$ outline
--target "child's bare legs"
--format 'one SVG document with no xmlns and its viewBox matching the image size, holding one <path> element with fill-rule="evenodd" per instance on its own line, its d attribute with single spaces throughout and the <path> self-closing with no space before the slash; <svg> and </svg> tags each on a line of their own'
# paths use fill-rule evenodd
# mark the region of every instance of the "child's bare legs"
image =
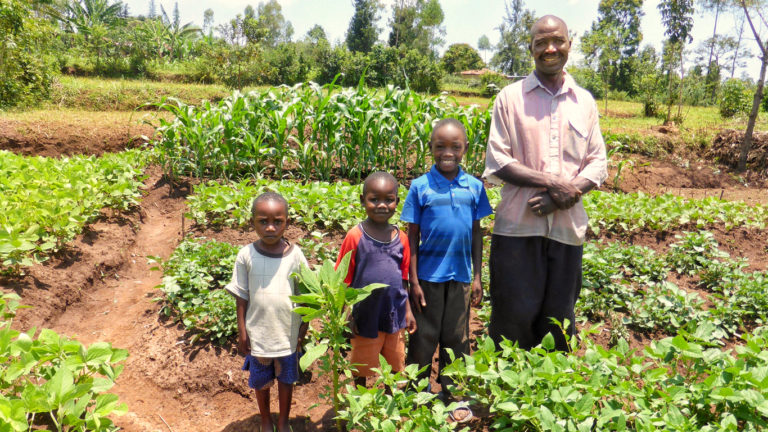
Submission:
<svg viewBox="0 0 768 432">
<path fill-rule="evenodd" d="M 293 385 L 291 384 L 286 384 L 278 381 L 278 392 L 279 408 L 278 431 L 281 432 L 290 432 L 291 430 L 289 423 L 289 417 L 292 399 Z"/>
<path fill-rule="evenodd" d="M 255 390 L 257 402 L 259 408 L 261 419 L 261 432 L 273 432 L 274 429 L 270 409 L 270 389 L 267 385 L 266 388 L 259 390 Z M 281 404 L 281 416 L 282 414 L 282 392 L 280 389 L 279 393 L 279 397 Z"/>
</svg>

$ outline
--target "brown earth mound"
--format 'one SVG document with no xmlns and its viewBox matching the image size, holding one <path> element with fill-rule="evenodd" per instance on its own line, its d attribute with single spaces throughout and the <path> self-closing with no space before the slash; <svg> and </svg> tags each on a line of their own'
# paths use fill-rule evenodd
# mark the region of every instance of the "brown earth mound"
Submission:
<svg viewBox="0 0 768 432">
<path fill-rule="evenodd" d="M 733 168 L 737 167 L 741 149 L 741 145 L 744 138 L 744 132 L 735 130 L 726 130 L 719 133 L 715 138 L 712 145 L 705 155 L 707 159 L 719 162 Z M 753 132 L 751 147 L 748 156 L 748 168 L 752 170 L 760 172 L 763 176 L 768 175 L 766 168 L 766 163 L 768 159 L 768 133 Z"/>
<path fill-rule="evenodd" d="M 76 155 L 80 154 L 89 155 L 101 155 L 106 152 L 117 152 L 142 145 L 144 141 L 141 136 L 152 136 L 154 128 L 148 125 L 135 122 L 112 124 L 94 124 L 85 119 L 50 120 L 36 121 L 24 121 L 5 119 L 0 118 L 0 149 L 7 150 L 24 155 L 54 157 Z"/>
</svg>

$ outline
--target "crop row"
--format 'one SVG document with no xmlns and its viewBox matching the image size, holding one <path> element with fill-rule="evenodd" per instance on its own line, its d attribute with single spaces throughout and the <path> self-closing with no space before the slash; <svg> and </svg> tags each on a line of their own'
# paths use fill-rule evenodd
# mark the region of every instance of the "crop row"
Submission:
<svg viewBox="0 0 768 432">
<path fill-rule="evenodd" d="M 246 226 L 250 219 L 250 203 L 256 196 L 266 190 L 272 190 L 283 194 L 291 205 L 290 214 L 293 222 L 308 228 L 340 229 L 347 230 L 365 216 L 359 202 L 360 186 L 342 182 L 315 182 L 304 184 L 288 180 L 274 181 L 263 179 L 248 179 L 237 182 L 223 182 L 210 181 L 195 186 L 193 194 L 188 198 L 189 216 L 202 226 L 222 225 L 227 226 Z M 728 228 L 739 226 L 764 228 L 768 215 L 768 209 L 763 206 L 750 206 L 742 202 L 729 202 L 712 197 L 701 199 L 687 199 L 671 195 L 651 196 L 641 193 L 624 194 L 594 191 L 584 197 L 584 206 L 590 216 L 590 228 L 595 235 L 603 231 L 622 233 L 638 232 L 644 230 L 663 231 L 685 228 L 700 228 L 722 223 Z M 491 203 L 495 207 L 500 199 L 500 188 L 489 188 L 487 192 Z M 406 189 L 401 186 L 399 211 L 407 193 Z M 482 221 L 486 227 L 491 225 L 492 217 Z"/>
<path fill-rule="evenodd" d="M 48 329 L 43 329 L 36 335 L 36 329 L 21 333 L 10 328 L 18 305 L 19 296 L 5 293 L 0 299 L 0 431 L 21 432 L 41 429 L 63 431 L 95 431 L 104 432 L 117 430 L 109 416 L 124 414 L 128 408 L 119 402 L 117 395 L 106 393 L 114 384 L 115 380 L 122 370 L 124 361 L 128 355 L 127 351 L 113 348 L 107 343 L 95 343 L 87 347 L 77 341 L 66 338 Z"/>
<path fill-rule="evenodd" d="M 584 354 L 576 355 L 548 351 L 555 345 L 552 337 L 545 337 L 541 347 L 528 351 L 519 349 L 504 341 L 499 351 L 487 336 L 478 341 L 478 348 L 471 356 L 458 359 L 447 367 L 444 373 L 456 382 L 455 395 L 488 408 L 493 419 L 492 430 L 587 431 L 599 430 L 670 431 L 753 431 L 766 430 L 768 414 L 768 364 L 765 353 L 768 348 L 768 332 L 764 327 L 744 336 L 744 344 L 727 351 L 716 348 L 692 335 L 684 333 L 653 342 L 642 351 L 632 350 L 622 338 L 613 349 L 594 344 L 583 332 L 580 338 L 572 340 L 572 347 Z"/>
<path fill-rule="evenodd" d="M 700 336 L 709 340 L 722 339 L 737 335 L 768 321 L 768 275 L 764 272 L 745 272 L 746 261 L 732 259 L 718 248 L 718 244 L 710 232 L 696 232 L 680 235 L 665 254 L 658 254 L 648 248 L 617 243 L 608 244 L 592 243 L 585 245 L 583 286 L 577 308 L 592 321 L 604 320 L 610 322 L 613 341 L 623 335 L 625 326 L 644 332 L 662 331 L 668 334 L 675 334 L 683 330 L 698 335 L 705 327 L 708 334 Z M 694 282 L 701 293 L 686 291 L 670 281 L 669 274 L 697 276 Z"/>
<path fill-rule="evenodd" d="M 104 206 L 124 210 L 138 203 L 145 157 L 141 151 L 133 150 L 118 154 L 108 154 L 101 157 L 85 156 L 57 159 L 41 157 L 27 157 L 0 150 L 0 256 L 1 268 L 7 271 L 18 271 L 18 267 L 28 265 L 44 259 L 46 255 L 56 251 L 82 231 L 83 226 L 97 218 Z"/>
<path fill-rule="evenodd" d="M 485 150 L 490 123 L 490 111 L 473 106 L 463 107 L 443 96 L 433 97 L 421 95 L 413 91 L 389 87 L 382 91 L 369 90 L 364 87 L 342 89 L 332 84 L 321 86 L 314 83 L 302 83 L 291 87 L 285 86 L 242 94 L 238 92 L 215 104 L 207 101 L 198 107 L 185 104 L 177 100 L 166 101 L 158 107 L 175 115 L 172 120 L 159 119 L 158 137 L 155 147 L 164 171 L 171 176 L 188 175 L 200 178 L 227 178 L 234 179 L 258 175 L 268 169 L 273 177 L 280 178 L 289 173 L 298 178 L 328 180 L 335 177 L 360 179 L 372 170 L 381 169 L 392 172 L 403 179 L 410 175 L 406 168 L 420 173 L 432 162 L 428 146 L 433 122 L 446 117 L 458 118 L 467 127 L 469 146 L 464 162 L 468 171 L 475 174 L 482 173 Z"/>
<path fill-rule="evenodd" d="M 745 263 L 732 261 L 722 253 L 710 233 L 686 233 L 662 255 L 642 247 L 594 242 L 586 244 L 584 259 L 584 285 L 578 313 L 598 322 L 614 311 L 623 315 L 618 322 L 638 330 L 661 330 L 678 335 L 653 342 L 642 352 L 629 349 L 626 335 L 617 334 L 610 347 L 597 346 L 587 335 L 597 329 L 588 329 L 571 342 L 573 351 L 584 353 L 576 356 L 548 351 L 554 340 L 545 338 L 541 348 L 525 351 L 504 343 L 499 352 L 488 338 L 481 338 L 473 355 L 456 361 L 445 371 L 457 384 L 454 394 L 488 408 L 494 420 L 491 429 L 541 430 L 764 430 L 768 413 L 768 366 L 764 353 L 768 346 L 768 331 L 756 325 L 765 319 L 767 285 L 763 274 L 742 272 Z M 197 336 L 221 342 L 230 340 L 236 329 L 234 300 L 221 287 L 228 281 L 237 247 L 223 243 L 186 239 L 164 265 L 165 312 L 175 317 Z M 384 375 L 379 381 L 390 390 L 346 387 L 342 416 L 365 430 L 377 430 L 384 425 L 394 425 L 396 430 L 408 419 L 430 420 L 437 430 L 451 430 L 438 419 L 445 418 L 438 405 L 424 410 L 416 402 L 430 400 L 423 382 L 403 388 L 396 385 L 401 379 L 416 376 L 413 368 L 401 376 L 393 376 L 384 365 Z M 690 295 L 666 281 L 668 273 L 700 275 L 701 286 L 714 294 L 710 310 L 701 309 L 702 301 L 679 299 Z M 743 333 L 744 345 L 735 347 L 736 353 L 719 349 L 717 338 Z M 745 288 L 747 280 L 756 281 L 754 286 Z"/>
</svg>

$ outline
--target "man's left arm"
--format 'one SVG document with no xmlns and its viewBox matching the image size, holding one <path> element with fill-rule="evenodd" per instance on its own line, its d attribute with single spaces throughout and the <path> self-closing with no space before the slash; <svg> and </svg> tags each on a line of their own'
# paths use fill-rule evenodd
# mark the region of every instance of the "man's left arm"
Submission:
<svg viewBox="0 0 768 432">
<path fill-rule="evenodd" d="M 587 142 L 587 150 L 584 157 L 583 167 L 571 183 L 580 190 L 582 195 L 601 185 L 607 177 L 607 158 L 605 145 L 600 128 L 598 110 L 593 100 L 590 118 L 590 129 Z"/>
</svg>

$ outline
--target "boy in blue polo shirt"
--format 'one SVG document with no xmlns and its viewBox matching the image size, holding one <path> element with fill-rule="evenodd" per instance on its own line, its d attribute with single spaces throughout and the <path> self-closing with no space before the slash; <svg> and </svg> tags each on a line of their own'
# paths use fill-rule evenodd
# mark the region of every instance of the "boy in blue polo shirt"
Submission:
<svg viewBox="0 0 768 432">
<path fill-rule="evenodd" d="M 456 355 L 469 354 L 469 304 L 479 305 L 482 298 L 481 267 L 482 249 L 482 236 L 479 220 L 492 213 L 483 183 L 461 169 L 460 164 L 468 145 L 466 131 L 462 123 L 451 117 L 435 123 L 430 140 L 430 148 L 435 161 L 430 171 L 412 182 L 401 215 L 401 220 L 408 222 L 408 237 L 411 248 L 410 273 L 410 297 L 418 330 L 409 337 L 407 363 L 417 363 L 420 368 L 430 364 L 436 348 L 440 346 L 438 378 L 445 396 L 449 381 L 439 375 L 449 359 L 445 350 L 450 347 Z"/>
</svg>

